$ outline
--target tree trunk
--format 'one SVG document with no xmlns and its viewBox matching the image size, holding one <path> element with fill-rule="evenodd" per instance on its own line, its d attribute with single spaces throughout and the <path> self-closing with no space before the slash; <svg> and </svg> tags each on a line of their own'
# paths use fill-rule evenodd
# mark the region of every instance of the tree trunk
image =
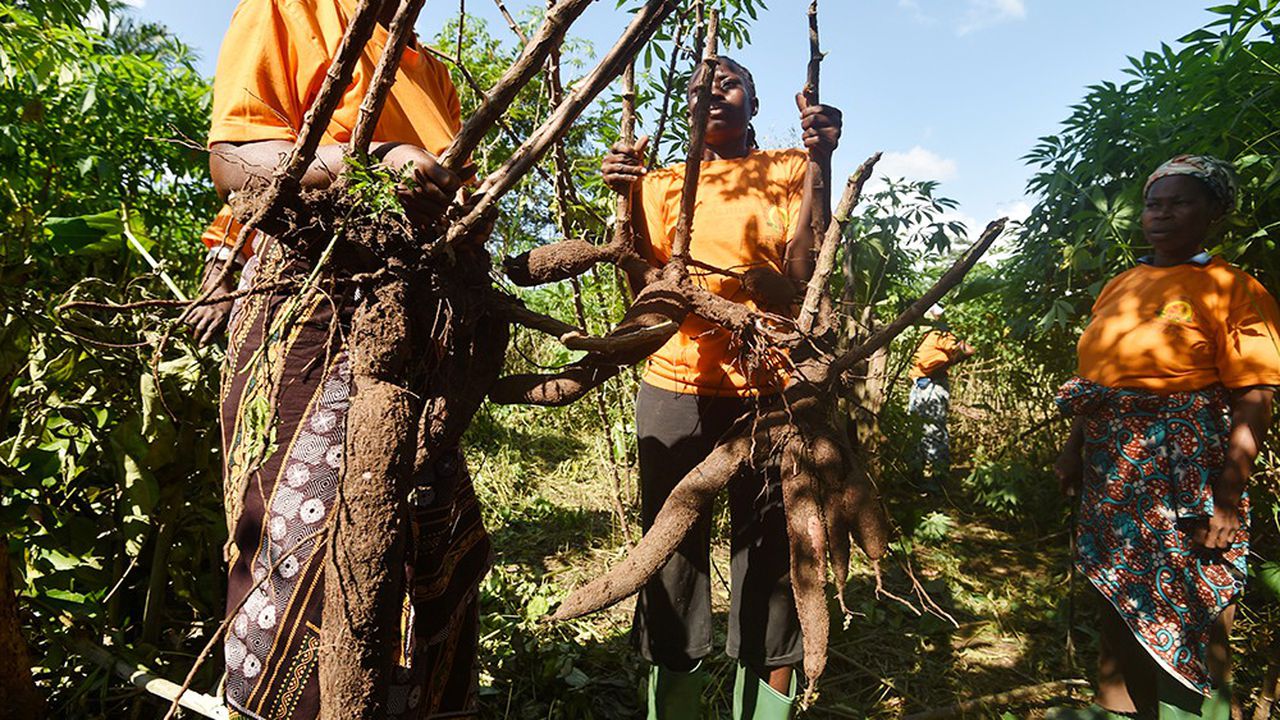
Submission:
<svg viewBox="0 0 1280 720">
<path fill-rule="evenodd" d="M 31 670 L 32 664 L 29 649 L 23 636 L 15 591 L 11 579 L 10 560 L 6 541 L 0 548 L 0 700 L 0 720 L 36 720 L 45 717 L 45 702 L 35 685 Z"/>
</svg>

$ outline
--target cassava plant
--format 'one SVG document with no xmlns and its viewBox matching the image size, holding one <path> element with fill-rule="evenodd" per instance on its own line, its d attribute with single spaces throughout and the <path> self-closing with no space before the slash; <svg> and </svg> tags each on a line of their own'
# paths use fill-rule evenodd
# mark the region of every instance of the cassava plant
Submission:
<svg viewBox="0 0 1280 720">
<path fill-rule="evenodd" d="M 624 71 L 680 5 L 676 0 L 646 0 L 616 43 L 500 167 L 455 202 L 439 226 L 429 231 L 410 226 L 395 210 L 371 210 L 367 185 L 368 142 L 423 0 L 402 0 L 390 28 L 390 42 L 366 96 L 348 153 L 353 160 L 329 189 L 303 192 L 299 183 L 377 20 L 378 0 L 361 0 L 295 145 L 270 182 L 235 195 L 231 206 L 244 225 L 237 247 L 259 226 L 273 234 L 289 251 L 313 259 L 318 269 L 307 278 L 261 277 L 245 293 L 287 289 L 302 295 L 358 286 L 360 294 L 349 337 L 354 388 L 343 477 L 327 540 L 320 670 L 325 717 L 374 717 L 381 713 L 393 659 L 386 651 L 399 627 L 408 477 L 455 447 L 483 402 L 553 406 L 572 403 L 662 346 L 694 314 L 733 333 L 747 367 L 786 352 L 791 375 L 777 408 L 740 418 L 709 457 L 680 483 L 643 539 L 615 569 L 571 594 L 550 618 L 560 621 L 600 610 L 636 592 L 665 561 L 734 473 L 771 456 L 781 459 L 795 593 L 804 634 L 808 699 L 813 698 L 826 661 L 829 619 L 825 592 L 829 572 L 839 593 L 846 581 L 854 541 L 876 562 L 888 553 L 889 521 L 837 406 L 857 365 L 892 340 L 958 283 L 1002 231 L 1003 221 L 992 223 L 972 250 L 895 320 L 854 346 L 842 349 L 829 286 L 842 231 L 877 160 L 874 156 L 851 177 L 831 219 L 824 210 L 810 218 L 822 242 L 814 277 L 802 288 L 778 274 L 755 270 L 742 275 L 744 286 L 767 307 L 800 306 L 797 317 L 754 311 L 695 286 L 689 274 L 692 221 L 719 36 L 716 10 L 705 13 L 702 81 L 693 94 L 684 192 L 671 261 L 661 268 L 650 266 L 636 253 L 627 198 L 620 200 L 613 239 L 600 245 L 573 238 L 542 246 L 503 263 L 508 280 L 526 287 L 579 277 L 603 263 L 641 279 L 636 297 L 613 331 L 594 337 L 587 328 L 530 310 L 515 296 L 495 287 L 483 242 L 502 205 L 501 200 L 556 147 L 589 104 Z M 458 173 L 519 94 L 545 66 L 589 0 L 558 0 L 440 159 L 443 166 Z M 512 324 L 547 333 L 585 357 L 556 373 L 500 376 Z M 811 55 L 806 93 L 817 102 L 819 60 L 816 2 L 810 7 Z M 184 311 L 215 301 L 207 295 L 193 300 Z M 814 173 L 823 194 L 830 169 Z M 329 272 L 340 259 L 354 273 Z"/>
</svg>

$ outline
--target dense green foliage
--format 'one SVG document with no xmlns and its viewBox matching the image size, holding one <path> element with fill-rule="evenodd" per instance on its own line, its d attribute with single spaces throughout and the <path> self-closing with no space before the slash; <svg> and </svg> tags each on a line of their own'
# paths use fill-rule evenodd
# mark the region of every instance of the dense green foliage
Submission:
<svg viewBox="0 0 1280 720">
<path fill-rule="evenodd" d="M 44 684 L 54 692 L 51 712 L 65 717 L 84 714 L 109 685 L 83 682 L 87 672 L 68 650 L 73 637 L 83 636 L 132 647 L 128 652 L 150 662 L 178 650 L 220 611 L 221 546 L 226 536 L 220 512 L 213 360 L 177 347 L 150 373 L 155 328 L 148 318 L 122 316 L 104 324 L 60 316 L 55 307 L 70 295 L 121 298 L 168 296 L 155 272 L 172 273 L 187 290 L 201 251 L 193 237 L 214 204 L 202 153 L 160 139 L 203 138 L 208 112 L 208 86 L 193 68 L 191 54 L 161 28 L 128 24 L 111 15 L 101 31 L 87 30 L 81 21 L 85 8 L 69 3 L 0 4 L 0 213 L 6 220 L 0 228 L 0 413 L 5 427 L 0 452 L 3 492 L 0 519 L 31 619 Z"/>
</svg>

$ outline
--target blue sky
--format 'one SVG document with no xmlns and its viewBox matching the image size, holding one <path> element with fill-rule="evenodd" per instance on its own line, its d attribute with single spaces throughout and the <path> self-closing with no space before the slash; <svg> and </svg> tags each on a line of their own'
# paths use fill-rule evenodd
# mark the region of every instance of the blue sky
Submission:
<svg viewBox="0 0 1280 720">
<path fill-rule="evenodd" d="M 1041 135 L 1052 134 L 1090 83 L 1121 79 L 1126 57 L 1170 43 L 1211 19 L 1202 0 L 820 0 L 823 44 L 828 55 L 823 67 L 823 100 L 845 112 L 845 135 L 833 169 L 841 179 L 876 149 L 887 152 L 880 169 L 891 176 L 941 180 L 941 193 L 960 201 L 959 215 L 975 231 L 998 214 L 1022 215 L 1029 201 L 1023 194 L 1030 171 L 1020 159 Z M 797 135 L 793 96 L 803 83 L 807 53 L 806 0 L 771 0 L 753 30 L 753 46 L 732 54 L 754 72 L 762 104 L 756 126 L 765 146 L 790 144 Z M 218 47 L 237 0 L 132 0 L 140 17 L 167 25 L 200 54 L 203 71 L 212 75 Z M 584 15 L 570 34 L 591 41 L 599 52 L 608 48 L 628 20 L 612 0 L 599 0 Z M 428 38 L 458 9 L 458 0 L 429 0 L 418 32 Z M 492 0 L 468 0 L 467 12 L 488 21 L 495 35 L 506 30 Z M 545 0 L 505 0 L 507 7 L 517 13 Z"/>
</svg>

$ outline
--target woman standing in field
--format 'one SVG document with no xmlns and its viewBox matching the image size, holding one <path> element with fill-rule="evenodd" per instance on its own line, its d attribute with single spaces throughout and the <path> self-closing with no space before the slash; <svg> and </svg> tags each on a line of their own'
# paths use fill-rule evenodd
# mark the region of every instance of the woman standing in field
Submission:
<svg viewBox="0 0 1280 720">
<path fill-rule="evenodd" d="M 829 156 L 837 146 L 841 125 L 840 111 L 827 106 L 808 106 L 799 98 L 805 149 L 759 151 L 750 122 L 759 107 L 751 74 L 733 60 L 721 57 L 715 72 L 690 250 L 694 280 L 723 297 L 753 306 L 738 278 L 704 268 L 717 268 L 734 273 L 765 268 L 802 282 L 812 274 L 814 241 L 810 221 L 811 196 L 810 157 Z M 745 369 L 727 332 L 691 315 L 677 334 L 649 360 L 636 405 L 643 522 L 647 530 L 673 487 L 708 454 L 735 420 L 769 402 L 786 380 L 776 369 Z M 794 667 L 804 655 L 789 573 L 789 549 L 778 469 L 744 474 L 729 482 L 733 588 L 727 652 L 740 661 L 734 697 L 734 718 L 787 718 L 795 697 Z M 711 652 L 712 619 L 709 568 L 711 520 L 704 516 L 667 564 L 638 594 L 632 641 L 652 667 L 647 695 L 650 719 L 697 718 L 705 676 L 701 660 Z M 632 146 L 619 142 L 602 161 L 604 181 L 619 193 L 633 192 L 634 222 L 639 252 L 657 267 L 669 261 L 685 174 L 683 164 L 647 173 L 641 158 L 647 138 Z"/>
<path fill-rule="evenodd" d="M 345 342 L 354 306 L 349 286 L 327 281 L 353 272 L 330 262 L 311 291 L 257 294 L 238 301 L 231 320 L 221 398 L 225 488 L 230 532 L 228 610 L 231 623 L 225 641 L 227 703 L 239 717 L 314 719 L 321 708 L 318 675 L 325 532 L 342 474 L 351 376 Z M 455 452 L 415 479 L 409 589 L 401 643 L 386 650 L 398 658 L 387 705 L 389 718 L 470 717 L 476 710 L 477 583 L 489 566 L 490 547 L 461 457 Z M 268 179 L 294 142 L 355 10 L 356 0 L 241 0 L 223 44 L 215 78 L 212 126 L 209 137 L 212 177 L 221 196 Z M 461 182 L 435 162 L 460 127 L 460 104 L 446 69 L 413 42 L 404 54 L 374 136 L 371 154 L 389 169 L 408 178 L 398 193 L 409 221 L 434 226 Z M 302 182 L 306 188 L 326 188 L 344 166 L 344 154 L 398 3 L 382 2 L 380 21 Z M 271 236 L 260 234 L 242 276 L 241 287 L 311 274 L 314 261 L 284 250 Z"/>
<path fill-rule="evenodd" d="M 1235 206 L 1236 188 L 1230 166 L 1209 156 L 1178 156 L 1159 168 L 1147 181 L 1142 226 L 1155 253 L 1112 280 L 1097 298 L 1090 323 L 1079 341 L 1079 374 L 1059 391 L 1058 404 L 1073 420 L 1072 431 L 1055 469 L 1067 492 L 1080 493 L 1077 566 L 1103 599 L 1096 704 L 1087 710 L 1064 712 L 1057 717 L 1230 718 L 1228 638 L 1237 597 L 1244 587 L 1248 538 L 1247 482 L 1270 421 L 1274 386 L 1280 385 L 1280 315 L 1275 301 L 1254 278 L 1204 250 L 1213 231 Z"/>
</svg>

